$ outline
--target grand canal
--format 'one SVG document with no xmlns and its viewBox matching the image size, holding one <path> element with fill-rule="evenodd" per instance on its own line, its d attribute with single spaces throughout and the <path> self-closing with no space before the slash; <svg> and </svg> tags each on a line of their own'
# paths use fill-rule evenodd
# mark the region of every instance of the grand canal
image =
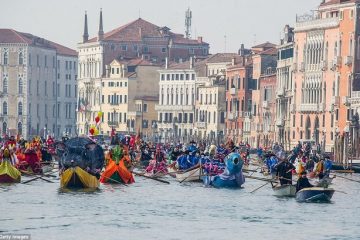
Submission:
<svg viewBox="0 0 360 240">
<path fill-rule="evenodd" d="M 354 182 L 339 178 L 334 179 L 332 187 L 346 193 L 336 192 L 330 204 L 297 203 L 294 199 L 274 197 L 270 185 L 266 186 L 253 193 L 249 193 L 264 183 L 260 181 L 248 179 L 243 189 L 233 190 L 206 188 L 200 183 L 179 183 L 169 177 L 170 185 L 138 177 L 135 184 L 129 186 L 117 185 L 101 185 L 100 191 L 92 192 L 65 192 L 59 190 L 59 179 L 53 179 L 54 183 L 50 183 L 39 180 L 27 184 L 5 185 L 0 186 L 1 211 L 0 218 L 0 233 L 31 234 L 31 239 L 142 239 L 197 239 L 215 239 L 219 240 L 226 239 L 360 239 L 360 223 L 359 219 L 360 209 L 360 183 Z M 360 176 L 352 175 L 346 177 L 360 180 Z"/>
</svg>

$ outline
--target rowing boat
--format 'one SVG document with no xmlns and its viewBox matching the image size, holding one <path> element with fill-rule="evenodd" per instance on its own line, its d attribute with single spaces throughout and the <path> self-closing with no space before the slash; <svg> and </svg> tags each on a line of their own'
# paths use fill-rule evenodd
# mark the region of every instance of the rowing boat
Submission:
<svg viewBox="0 0 360 240">
<path fill-rule="evenodd" d="M 201 176 L 201 169 L 202 168 L 198 167 L 187 171 L 181 172 L 176 173 L 176 180 L 180 182 L 187 182 L 202 181 Z"/>
<path fill-rule="evenodd" d="M 288 184 L 279 186 L 273 188 L 274 194 L 275 196 L 280 197 L 295 197 L 296 193 L 296 186 Z"/>
<path fill-rule="evenodd" d="M 19 170 L 17 170 L 14 166 L 13 167 L 9 161 L 5 160 L 0 165 L 0 183 L 11 183 L 20 182 L 21 178 L 21 174 Z"/>
<path fill-rule="evenodd" d="M 61 179 L 60 184 L 61 182 L 61 188 L 98 188 L 99 186 L 99 181 L 96 177 L 85 171 L 79 167 L 71 167 L 73 168 L 69 168 L 62 173 L 61 175 Z"/>
<path fill-rule="evenodd" d="M 335 191 L 334 189 L 328 188 L 314 187 L 310 187 L 312 188 L 306 188 L 302 189 L 296 193 L 296 200 L 299 202 L 330 202 L 331 199 Z"/>
</svg>

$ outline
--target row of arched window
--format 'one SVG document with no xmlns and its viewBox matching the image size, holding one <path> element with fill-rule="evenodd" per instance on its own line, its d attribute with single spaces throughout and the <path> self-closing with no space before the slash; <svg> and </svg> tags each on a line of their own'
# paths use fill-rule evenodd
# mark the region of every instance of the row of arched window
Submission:
<svg viewBox="0 0 360 240">
<path fill-rule="evenodd" d="M 8 115 L 8 103 L 5 101 L 4 101 L 2 106 L 3 112 L 2 110 L 3 115 Z M 23 114 L 23 104 L 24 103 L 20 102 L 19 101 L 17 109 L 18 111 L 18 116 L 22 116 Z"/>
<path fill-rule="evenodd" d="M 2 88 L 3 86 L 2 92 L 6 94 L 7 92 L 8 94 L 8 79 L 6 76 L 3 80 Z M 23 80 L 24 79 L 20 78 L 18 80 L 18 94 L 23 94 L 23 84 L 24 86 Z"/>
<path fill-rule="evenodd" d="M 23 131 L 23 127 L 22 122 L 18 122 L 17 129 L 17 133 L 20 135 L 22 135 Z M 7 122 L 3 122 L 2 125 L 2 134 L 7 134 L 8 131 Z"/>
<path fill-rule="evenodd" d="M 9 63 L 9 54 L 7 49 L 5 49 L 3 55 L 3 65 L 8 65 Z M 19 52 L 18 57 L 18 63 L 19 65 L 23 65 L 24 63 L 24 56 L 23 52 Z"/>
</svg>

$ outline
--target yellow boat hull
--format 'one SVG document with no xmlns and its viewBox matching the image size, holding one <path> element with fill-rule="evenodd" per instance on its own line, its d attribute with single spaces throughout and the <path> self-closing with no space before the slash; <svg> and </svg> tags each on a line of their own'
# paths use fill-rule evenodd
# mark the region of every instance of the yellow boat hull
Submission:
<svg viewBox="0 0 360 240">
<path fill-rule="evenodd" d="M 21 178 L 21 172 L 13 166 L 12 165 L 9 161 L 3 161 L 0 165 L 0 183 L 9 183 L 20 182 Z"/>
<path fill-rule="evenodd" d="M 60 180 L 61 188 L 98 188 L 99 186 L 99 180 L 94 176 L 85 171 L 79 167 L 74 167 L 76 168 L 70 168 L 63 172 L 61 176 L 61 182 Z"/>
</svg>

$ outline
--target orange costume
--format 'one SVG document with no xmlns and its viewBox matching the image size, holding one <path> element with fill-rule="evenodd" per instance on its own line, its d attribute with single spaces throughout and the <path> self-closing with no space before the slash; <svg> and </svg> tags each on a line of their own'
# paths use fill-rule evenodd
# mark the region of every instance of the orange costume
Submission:
<svg viewBox="0 0 360 240">
<path fill-rule="evenodd" d="M 122 150 L 118 147 L 112 152 L 112 156 L 111 156 L 108 164 L 105 170 L 102 174 L 100 180 L 100 182 L 104 183 L 109 182 L 115 182 L 117 183 L 121 181 L 126 184 L 134 183 L 135 181 L 132 174 L 128 169 L 127 166 L 131 165 L 131 161 L 128 155 L 123 155 Z"/>
</svg>

